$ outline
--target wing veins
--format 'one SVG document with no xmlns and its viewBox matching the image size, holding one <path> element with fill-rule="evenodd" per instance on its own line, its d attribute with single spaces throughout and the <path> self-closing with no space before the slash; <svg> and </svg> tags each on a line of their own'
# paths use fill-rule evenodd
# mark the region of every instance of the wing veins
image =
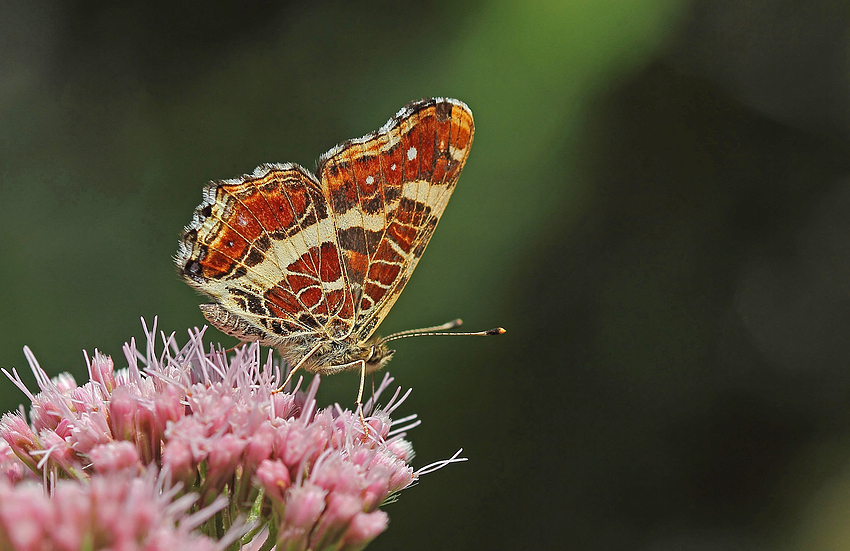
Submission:
<svg viewBox="0 0 850 551">
<path fill-rule="evenodd" d="M 297 224 L 300 230 L 297 232 L 302 238 L 306 250 L 305 255 L 309 260 L 317 277 L 321 289 L 322 287 L 321 275 L 313 262 L 311 253 L 309 254 L 310 248 L 307 243 L 306 238 L 303 232 L 304 228 L 299 218 Z M 308 313 L 319 327 L 326 328 L 327 323 L 321 323 L 319 319 L 313 314 L 312 310 L 303 303 L 298 293 L 292 293 L 301 305 L 303 311 Z M 319 219 L 318 212 L 313 201 L 311 200 L 310 205 L 314 211 L 317 239 L 318 243 L 318 229 Z M 297 212 L 294 207 L 288 193 L 283 194 L 292 209 L 293 215 Z M 294 246 L 290 244 L 288 239 L 283 241 L 288 245 L 292 246 L 293 251 L 297 252 Z M 304 275 L 289 271 L 287 266 L 287 273 L 295 275 Z M 303 216 L 307 217 L 307 210 Z M 322 288 L 323 298 L 324 300 L 324 291 Z M 312 198 L 311 194 L 306 196 Z M 321 193 L 320 197 L 325 197 Z M 319 242 L 319 251 L 321 244 Z"/>
</svg>

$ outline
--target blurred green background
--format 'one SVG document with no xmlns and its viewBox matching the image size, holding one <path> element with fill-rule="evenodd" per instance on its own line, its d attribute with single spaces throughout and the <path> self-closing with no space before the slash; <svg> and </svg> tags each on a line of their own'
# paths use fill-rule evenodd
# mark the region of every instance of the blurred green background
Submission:
<svg viewBox="0 0 850 551">
<path fill-rule="evenodd" d="M 415 339 L 399 342 L 390 373 L 415 392 L 400 413 L 419 413 L 425 424 L 411 433 L 419 467 L 463 449 L 470 462 L 432 473 L 388 508 L 392 525 L 369 549 L 845 549 L 850 547 L 850 6 L 846 1 L 676 0 L 299 2 L 47 1 L 0 3 L 0 367 L 27 369 L 21 348 L 27 343 L 50 374 L 68 370 L 85 380 L 81 349 L 99 348 L 124 363 L 120 344 L 141 332 L 139 317 L 159 316 L 161 328 L 179 331 L 203 323 L 198 297 L 177 275 L 170 258 L 207 181 L 238 176 L 264 162 L 294 161 L 312 169 L 318 156 L 338 142 L 376 129 L 408 101 L 436 94 L 468 102 L 476 117 L 476 139 L 461 181 L 417 273 L 381 329 L 382 334 L 462 317 L 470 330 L 504 325 L 509 334 L 493 339 Z M 357 375 L 344 374 L 324 380 L 319 400 L 352 405 Z M 2 409 L 15 408 L 24 398 L 10 383 L 1 381 Z M 229 346 L 235 341 L 211 330 L 209 335 Z"/>
</svg>

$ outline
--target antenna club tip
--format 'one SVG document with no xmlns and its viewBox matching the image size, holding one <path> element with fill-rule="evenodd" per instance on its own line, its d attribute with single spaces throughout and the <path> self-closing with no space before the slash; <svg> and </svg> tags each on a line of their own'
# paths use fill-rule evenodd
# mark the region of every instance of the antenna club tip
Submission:
<svg viewBox="0 0 850 551">
<path fill-rule="evenodd" d="M 486 331 L 487 336 L 488 335 L 498 335 L 506 333 L 505 329 L 501 327 L 499 327 Z"/>
</svg>

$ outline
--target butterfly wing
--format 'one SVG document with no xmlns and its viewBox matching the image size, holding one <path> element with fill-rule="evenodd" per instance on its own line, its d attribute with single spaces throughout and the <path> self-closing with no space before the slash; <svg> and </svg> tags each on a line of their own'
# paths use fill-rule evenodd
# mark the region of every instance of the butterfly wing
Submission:
<svg viewBox="0 0 850 551">
<path fill-rule="evenodd" d="M 345 273 L 353 294 L 355 322 L 353 330 L 361 343 L 371 335 L 392 307 L 415 268 L 445 208 L 469 153 L 474 131 L 472 114 L 466 105 L 455 99 L 433 98 L 412 103 L 401 110 L 377 132 L 339 145 L 320 158 L 317 173 L 335 222 L 338 248 L 341 254 Z"/>
<path fill-rule="evenodd" d="M 348 333 L 353 322 L 353 301 L 336 245 L 335 231 L 325 198 L 314 176 L 298 165 L 262 165 L 252 175 L 233 180 L 214 182 L 204 189 L 204 202 L 197 208 L 192 222 L 185 230 L 175 260 L 185 281 L 216 300 L 217 304 L 202 306 L 203 313 L 216 327 L 243 340 L 256 340 L 271 344 L 284 338 L 314 334 L 343 335 Z"/>
</svg>

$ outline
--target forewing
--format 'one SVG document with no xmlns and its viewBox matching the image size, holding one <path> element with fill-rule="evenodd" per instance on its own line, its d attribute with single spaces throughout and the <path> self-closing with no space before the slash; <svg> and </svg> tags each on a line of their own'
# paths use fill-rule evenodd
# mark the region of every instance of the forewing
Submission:
<svg viewBox="0 0 850 551">
<path fill-rule="evenodd" d="M 298 165 L 262 165 L 250 176 L 210 184 L 204 191 L 204 201 L 196 210 L 192 223 L 186 228 L 175 260 L 187 282 L 214 299 L 224 309 L 266 333 L 283 337 L 323 332 L 329 336 L 348 334 L 353 322 L 353 301 L 336 244 L 335 231 L 326 200 L 314 176 Z M 237 333 L 251 335 L 243 327 Z"/>
<path fill-rule="evenodd" d="M 321 184 L 333 215 L 345 272 L 354 295 L 355 331 L 361 340 L 368 338 L 384 318 L 406 284 L 425 248 L 445 208 L 469 153 L 474 131 L 472 114 L 466 105 L 455 99 L 433 98 L 412 103 L 401 110 L 377 132 L 339 145 L 320 158 L 318 172 Z"/>
</svg>

